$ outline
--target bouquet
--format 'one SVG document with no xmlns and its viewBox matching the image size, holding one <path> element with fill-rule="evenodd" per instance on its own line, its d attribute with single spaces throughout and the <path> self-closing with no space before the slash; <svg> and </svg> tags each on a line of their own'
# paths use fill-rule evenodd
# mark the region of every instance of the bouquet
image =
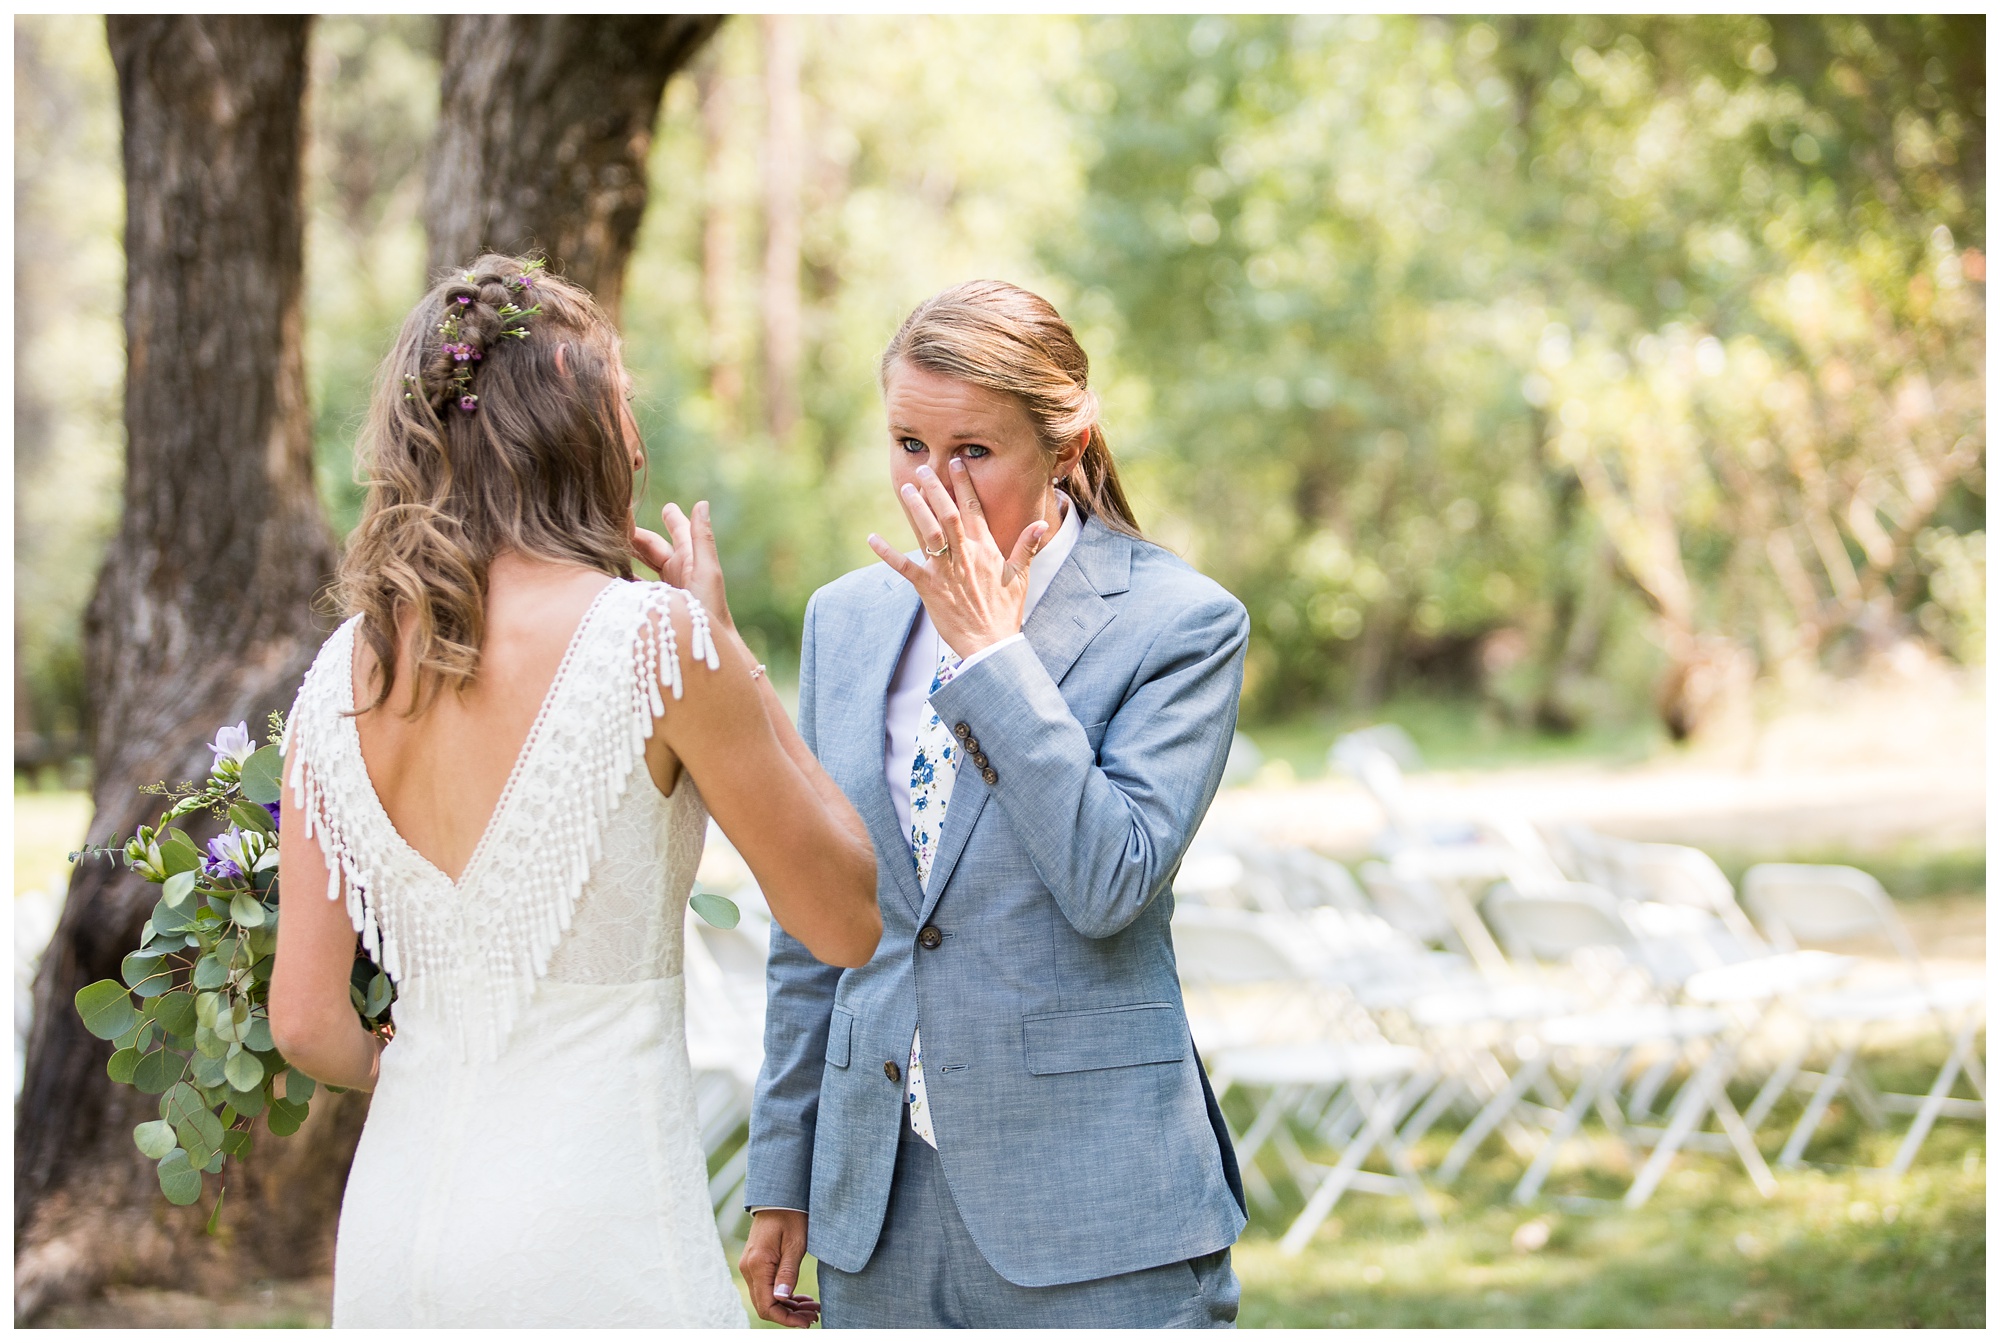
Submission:
<svg viewBox="0 0 2000 1343">
<path fill-rule="evenodd" d="M 146 788 L 175 798 L 154 826 L 142 826 L 128 842 L 77 853 L 119 860 L 162 889 L 136 949 L 122 960 L 120 981 L 103 979 L 78 990 L 74 1002 L 87 1030 L 116 1047 L 106 1067 L 112 1080 L 160 1097 L 158 1118 L 135 1127 L 134 1144 L 156 1164 L 160 1188 L 170 1204 L 191 1205 L 202 1199 L 204 1175 L 220 1175 L 227 1159 L 250 1151 L 252 1121 L 262 1114 L 272 1135 L 289 1136 L 302 1125 L 317 1083 L 288 1064 L 273 1044 L 266 1008 L 280 910 L 278 888 L 282 719 L 273 712 L 266 745 L 256 747 L 245 722 L 221 729 L 212 743 L 213 764 L 206 782 Z M 390 979 L 358 949 L 350 987 L 352 1003 L 367 1029 L 387 1036 L 394 993 Z M 228 823 L 204 850 L 172 823 L 202 811 Z M 212 1230 L 222 1207 L 220 1193 L 209 1224 Z"/>
</svg>

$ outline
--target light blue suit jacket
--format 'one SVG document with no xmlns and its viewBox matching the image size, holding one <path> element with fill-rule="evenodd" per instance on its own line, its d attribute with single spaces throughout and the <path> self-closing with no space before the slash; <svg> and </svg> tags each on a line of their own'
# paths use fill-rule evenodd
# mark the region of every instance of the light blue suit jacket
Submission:
<svg viewBox="0 0 2000 1343">
<path fill-rule="evenodd" d="M 1233 1243 L 1245 1223 L 1232 1186 L 1235 1162 L 1190 1041 L 1169 930 L 1172 877 L 1219 784 L 1236 717 L 1249 619 L 1238 600 L 1167 552 L 1090 520 L 1025 626 L 1026 639 L 984 659 L 931 697 L 947 725 L 966 724 L 993 777 L 966 758 L 955 783 L 928 889 L 921 888 L 883 776 L 886 692 L 920 607 L 911 585 L 882 564 L 848 574 L 814 594 L 805 619 L 799 721 L 805 741 L 865 819 L 877 850 L 883 937 L 869 964 L 845 971 L 820 964 L 783 930 L 772 929 L 765 1061 L 752 1109 L 747 1204 L 807 1209 L 810 1252 L 840 1270 L 862 1270 L 880 1235 L 894 1167 L 905 1089 L 896 1079 L 921 1022 L 927 1095 L 943 1170 L 969 1234 L 996 1271 L 1019 1286 L 1047 1286 L 1099 1278 L 1212 1253 Z"/>
</svg>

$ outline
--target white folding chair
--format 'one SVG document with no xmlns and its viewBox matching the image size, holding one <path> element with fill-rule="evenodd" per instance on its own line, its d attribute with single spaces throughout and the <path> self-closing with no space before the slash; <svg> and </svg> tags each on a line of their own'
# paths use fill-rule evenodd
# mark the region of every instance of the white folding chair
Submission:
<svg viewBox="0 0 2000 1343">
<path fill-rule="evenodd" d="M 1397 1125 L 1435 1080 L 1422 1051 L 1352 1034 L 1356 1022 L 1331 987 L 1317 980 L 1286 945 L 1286 925 L 1268 915 L 1191 906 L 1177 909 L 1174 924 L 1176 958 L 1199 1044 L 1206 1021 L 1211 1043 L 1200 1044 L 1218 1100 L 1233 1089 L 1262 1094 L 1253 1119 L 1236 1144 L 1247 1190 L 1266 1201 L 1275 1195 L 1255 1163 L 1266 1142 L 1278 1151 L 1288 1174 L 1307 1203 L 1280 1242 L 1286 1254 L 1298 1253 L 1348 1189 L 1407 1197 L 1428 1226 L 1439 1224 L 1436 1208 L 1397 1136 Z M 1340 1155 L 1331 1166 L 1305 1158 L 1286 1125 L 1299 1119 Z M 1361 1165 L 1379 1150 L 1392 1173 L 1366 1172 Z"/>
<path fill-rule="evenodd" d="M 1797 1167 L 1835 1095 L 1846 1090 L 1867 1123 L 1879 1127 L 1887 1110 L 1913 1113 L 1911 1125 L 1885 1172 L 1896 1177 L 1906 1172 L 1938 1117 L 1985 1119 L 1984 1071 L 1974 1044 L 1984 1022 L 1985 980 L 1976 977 L 1938 978 L 1924 961 L 1878 880 L 1857 868 L 1829 865 L 1761 864 L 1744 875 L 1744 899 L 1775 945 L 1794 951 L 1804 942 L 1847 942 L 1871 936 L 1886 941 L 1903 961 L 1904 973 L 1898 981 L 1808 995 L 1799 1006 L 1813 1028 L 1773 1078 L 1787 1085 L 1801 1073 L 1805 1057 L 1824 1040 L 1835 1052 L 1779 1157 L 1780 1167 Z M 1925 1095 L 1883 1092 L 1874 1086 L 1860 1054 L 1872 1026 L 1934 1023 L 1950 1043 L 1949 1053 Z M 1951 1095 L 1961 1072 L 1976 1093 L 1976 1100 Z"/>
<path fill-rule="evenodd" d="M 1517 1074 L 1512 1087 L 1520 1095 L 1551 1067 L 1559 1051 L 1577 1058 L 1579 1078 L 1557 1124 L 1514 1190 L 1516 1203 L 1534 1200 L 1560 1151 L 1595 1107 L 1620 1141 L 1652 1143 L 1652 1151 L 1624 1197 L 1625 1205 L 1637 1208 L 1649 1198 L 1678 1152 L 1699 1134 L 1708 1115 L 1713 1114 L 1756 1187 L 1768 1198 L 1777 1188 L 1749 1130 L 1723 1090 L 1734 1061 L 1735 1043 L 1727 1038 L 1728 1019 L 1714 1010 L 1672 1006 L 1662 1001 L 1646 970 L 1643 949 L 1613 896 L 1586 883 L 1570 883 L 1524 892 L 1509 885 L 1495 889 L 1483 906 L 1502 942 L 1524 961 L 1571 966 L 1598 1004 L 1587 1011 L 1545 1021 L 1534 1029 L 1544 1049 Z M 1616 1104 L 1615 1091 L 1630 1064 L 1641 1055 L 1660 1050 L 1670 1059 L 1699 1052 L 1702 1057 L 1674 1100 L 1663 1130 L 1632 1125 Z"/>
</svg>

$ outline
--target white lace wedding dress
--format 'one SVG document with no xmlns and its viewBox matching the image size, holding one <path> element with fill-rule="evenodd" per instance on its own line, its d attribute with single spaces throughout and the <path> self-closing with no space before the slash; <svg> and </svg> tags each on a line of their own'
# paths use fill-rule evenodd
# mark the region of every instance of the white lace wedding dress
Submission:
<svg viewBox="0 0 2000 1343">
<path fill-rule="evenodd" d="M 705 839 L 706 809 L 685 773 L 669 798 L 658 794 L 642 758 L 665 686 L 678 697 L 682 666 L 664 613 L 671 595 L 690 602 L 695 661 L 716 665 L 699 605 L 664 584 L 611 582 L 580 623 L 487 829 L 456 883 L 418 854 L 395 830 L 368 778 L 353 717 L 352 664 L 358 617 L 329 638 L 305 680 L 287 725 L 288 823 L 308 825 L 336 868 L 325 895 L 344 900 L 358 933 L 398 986 L 395 1025 L 344 1195 L 335 1253 L 334 1326 L 745 1326 L 713 1218 L 684 1031 L 683 912 Z"/>
</svg>

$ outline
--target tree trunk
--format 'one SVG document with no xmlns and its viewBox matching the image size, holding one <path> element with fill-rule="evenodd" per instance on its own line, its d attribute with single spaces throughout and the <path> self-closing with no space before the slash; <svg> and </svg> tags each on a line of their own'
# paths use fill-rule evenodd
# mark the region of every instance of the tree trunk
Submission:
<svg viewBox="0 0 2000 1343">
<path fill-rule="evenodd" d="M 785 15 L 762 16 L 767 121 L 764 153 L 765 233 L 763 286 L 764 396 L 766 427 L 773 440 L 782 445 L 800 418 L 801 304 L 799 274 L 801 240 L 800 185 L 803 167 L 799 56 L 795 18 Z"/>
<path fill-rule="evenodd" d="M 106 26 L 119 84 L 126 183 L 126 466 L 122 519 L 85 620 L 95 769 L 90 843 L 102 844 L 156 814 L 162 799 L 138 793 L 141 784 L 201 775 L 215 727 L 285 707 L 321 636 L 311 604 L 331 572 L 334 550 L 315 495 L 302 351 L 302 112 L 308 20 L 301 17 L 112 16 Z M 107 1079 L 108 1046 L 85 1033 L 71 1003 L 78 987 L 117 974 L 153 901 L 152 889 L 117 865 L 84 861 L 73 874 L 62 918 L 41 967 L 16 1132 L 16 1319 L 111 1280 L 199 1279 L 251 1261 L 266 1274 L 298 1274 L 323 1265 L 357 1105 L 328 1105 L 312 1121 L 321 1139 L 261 1140 L 262 1150 L 233 1181 L 220 1237 L 199 1235 L 207 1208 L 170 1209 L 129 1135 L 134 1122 L 155 1117 L 157 1101 Z M 328 1129 L 351 1131 L 346 1144 L 328 1141 Z"/>
<path fill-rule="evenodd" d="M 442 101 L 429 169 L 425 209 L 432 272 L 463 264 L 485 249 L 517 254 L 540 249 L 559 272 L 590 290 L 606 313 L 616 321 L 626 266 L 647 199 L 646 167 L 658 108 L 667 79 L 687 62 L 720 24 L 720 15 L 460 15 L 442 20 Z"/>
</svg>

